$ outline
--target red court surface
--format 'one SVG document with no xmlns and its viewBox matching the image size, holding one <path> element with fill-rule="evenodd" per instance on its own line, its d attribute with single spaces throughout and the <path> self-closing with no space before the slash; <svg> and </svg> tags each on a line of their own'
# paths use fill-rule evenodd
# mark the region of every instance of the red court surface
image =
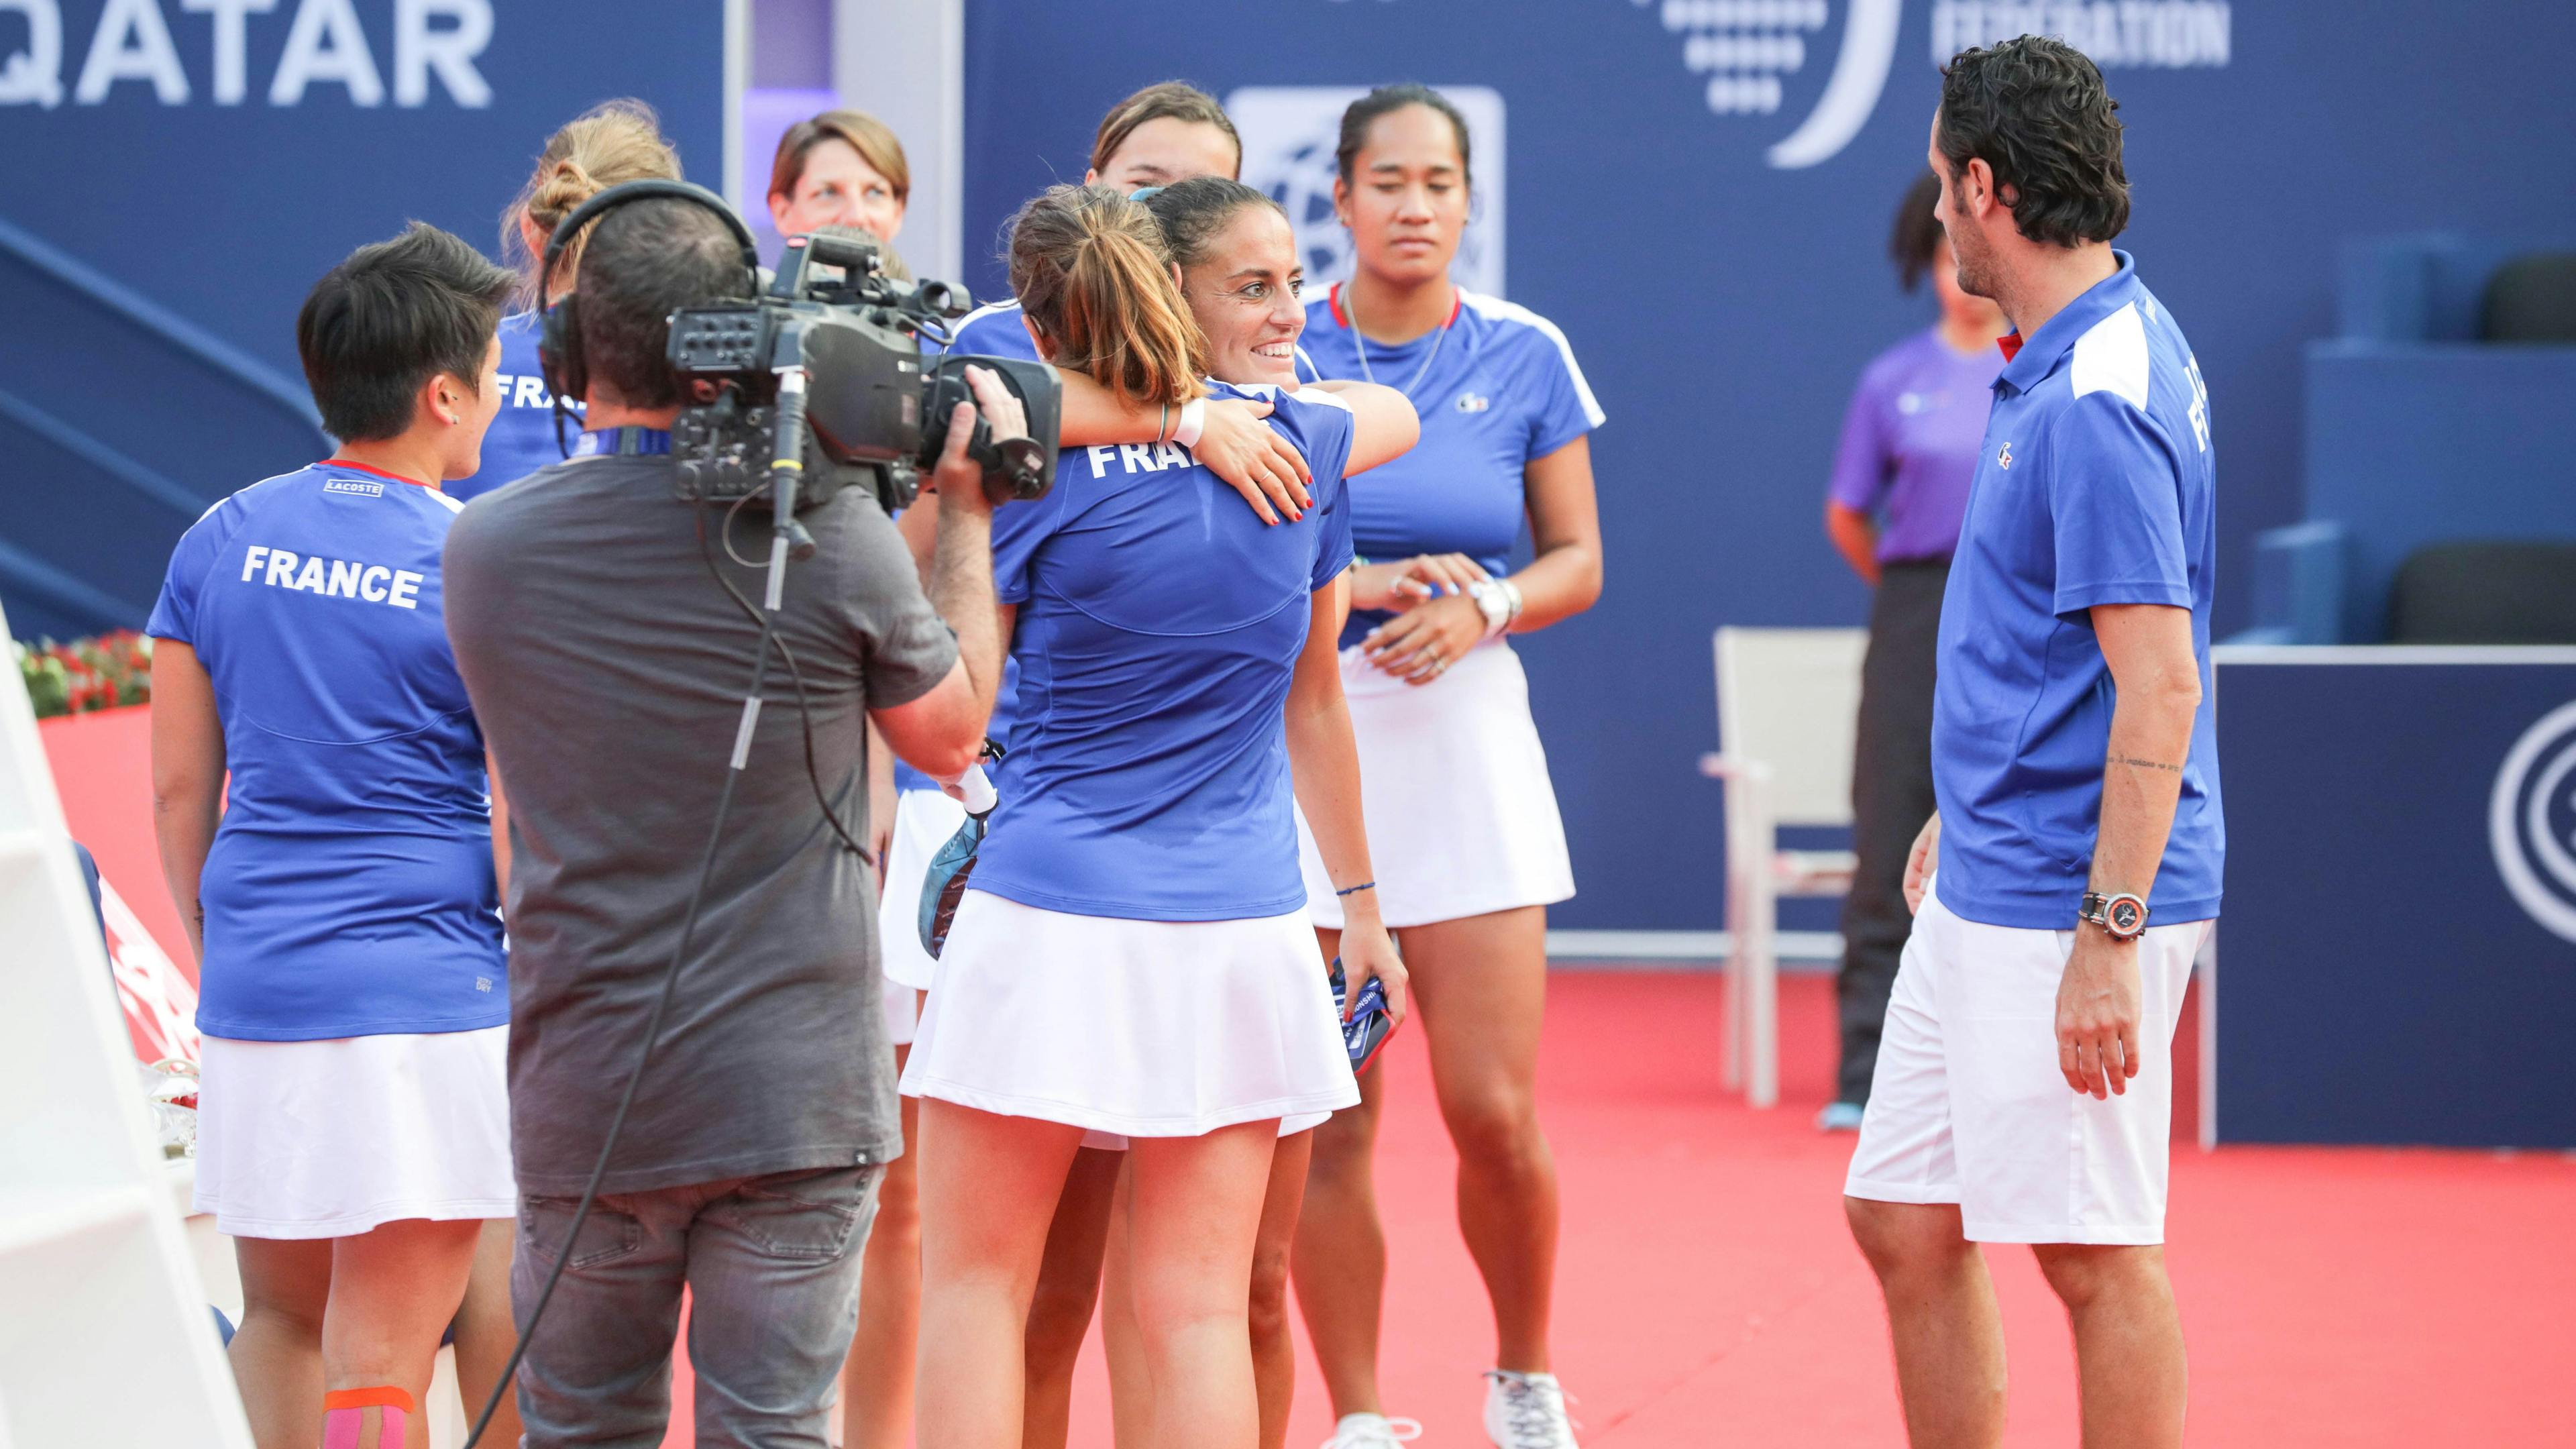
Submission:
<svg viewBox="0 0 2576 1449">
<path fill-rule="evenodd" d="M 1807 974 L 1782 979 L 1783 1105 L 1758 1113 L 1722 1091 L 1717 1053 L 1723 981 L 1713 973 L 1567 970 L 1552 977 L 1541 1096 L 1565 1191 L 1557 1325 L 1558 1365 L 1594 1449 L 1901 1445 L 1900 1422 L 1876 1289 L 1844 1232 L 1838 1193 L 1851 1138 L 1819 1136 L 1810 1125 L 1829 1088 L 1832 1053 L 1830 980 Z M 2192 1443 L 2202 1449 L 2576 1443 L 2557 1392 L 2575 1361 L 2576 1157 L 2417 1151 L 2231 1148 L 2207 1154 L 2185 1144 L 2174 1158 L 2171 1261 L 2193 1354 Z M 1491 1333 L 1479 1285 L 1452 1223 L 1452 1156 L 1431 1104 L 1425 1059 L 1411 1030 L 1386 1051 L 1393 1092 L 1378 1162 L 1393 1259 L 1382 1371 L 1391 1410 L 1426 1421 L 1425 1449 L 1474 1449 Z M 175 959 L 188 959 L 151 848 L 144 709 L 46 724 L 72 826 Z M 2062 1316 L 2023 1250 L 1991 1253 L 2005 1310 L 2014 1381 L 2009 1445 L 2066 1446 L 2076 1442 L 2071 1353 Z M 1079 1388 L 1075 1449 L 1110 1449 L 1105 1381 L 1095 1343 Z M 1330 1433 L 1329 1408 L 1306 1356 L 1290 1446 L 1309 1449 Z M 2496 1091 L 2565 1090 L 2548 1074 L 2498 1072 Z M 683 1368 L 671 1446 L 689 1445 Z"/>
<path fill-rule="evenodd" d="M 1783 979 L 1784 1104 L 1758 1113 L 1722 1092 L 1716 1053 L 1722 983 L 1714 974 L 1560 971 L 1553 980 L 1542 1093 L 1565 1192 L 1556 1352 L 1588 1445 L 1617 1449 L 1902 1445 L 1894 1382 L 1875 1285 L 1845 1235 L 1838 1194 L 1851 1138 L 1819 1136 L 1810 1124 L 1831 1082 L 1830 981 L 1813 975 Z M 2559 1399 L 2576 1347 L 2565 1304 L 2576 1303 L 2576 1160 L 2562 1155 L 2177 1147 L 2170 1259 L 2193 1351 L 2191 1443 L 2204 1449 L 2574 1443 Z M 1451 1221 L 1452 1157 L 1433 1110 L 1420 1043 L 1399 1036 L 1384 1067 L 1394 1075 L 1379 1164 L 1392 1254 L 1383 1372 L 1391 1410 L 1424 1420 L 1424 1449 L 1479 1449 L 1480 1378 L 1492 1346 L 1481 1289 Z M 2071 1350 L 2062 1315 L 2022 1249 L 1990 1253 L 2005 1308 L 2013 1378 L 2010 1446 L 2070 1446 L 2077 1441 Z M 1095 1343 L 1076 1414 L 1078 1449 L 1108 1449 L 1107 1404 Z M 1330 1434 L 1329 1409 L 1305 1361 L 1290 1446 L 1308 1449 Z"/>
</svg>

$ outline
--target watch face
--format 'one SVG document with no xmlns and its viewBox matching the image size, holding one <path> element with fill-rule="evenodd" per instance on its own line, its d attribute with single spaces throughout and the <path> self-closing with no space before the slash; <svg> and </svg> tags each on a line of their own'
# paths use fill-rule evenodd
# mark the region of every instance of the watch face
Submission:
<svg viewBox="0 0 2576 1449">
<path fill-rule="evenodd" d="M 2106 911 L 2107 924 L 2116 935 L 2127 936 L 2137 934 L 2143 927 L 2144 909 L 2140 902 L 2130 897 L 2119 897 L 2109 902 Z"/>
</svg>

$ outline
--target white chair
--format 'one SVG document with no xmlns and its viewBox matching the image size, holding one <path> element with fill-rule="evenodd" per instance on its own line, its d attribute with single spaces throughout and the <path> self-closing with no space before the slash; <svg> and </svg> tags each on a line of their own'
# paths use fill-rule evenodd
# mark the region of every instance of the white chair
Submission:
<svg viewBox="0 0 2576 1449">
<path fill-rule="evenodd" d="M 1777 903 L 1781 898 L 1843 895 L 1849 891 L 1857 863 L 1852 851 L 1781 850 L 1776 834 L 1780 827 L 1849 827 L 1853 820 L 1851 800 L 1856 723 L 1867 631 L 1862 629 L 1762 629 L 1721 627 L 1713 639 L 1721 752 L 1702 756 L 1701 773 L 1725 782 L 1727 923 L 1733 936 L 1727 984 L 1728 1026 L 1723 1078 L 1755 1107 L 1772 1107 L 1778 1096 L 1777 997 Z"/>
</svg>

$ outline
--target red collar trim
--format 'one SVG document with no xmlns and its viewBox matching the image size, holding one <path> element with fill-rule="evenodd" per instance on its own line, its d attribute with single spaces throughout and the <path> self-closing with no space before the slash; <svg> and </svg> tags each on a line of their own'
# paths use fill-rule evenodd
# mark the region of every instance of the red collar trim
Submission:
<svg viewBox="0 0 2576 1449">
<path fill-rule="evenodd" d="M 381 469 L 339 458 L 331 458 L 320 461 L 316 466 L 354 470 L 397 482 L 438 491 L 438 486 Z"/>
<path fill-rule="evenodd" d="M 2017 330 L 1997 338 L 1997 345 L 2007 364 L 2015 360 L 2025 341 L 2024 337 Z"/>
<path fill-rule="evenodd" d="M 1336 324 L 1345 329 L 1350 329 L 1351 323 L 1341 301 L 1344 283 L 1336 282 L 1329 288 L 1327 299 L 1330 312 Z M 1463 290 L 1453 284 L 1453 303 L 1451 311 L 1441 325 L 1444 329 L 1454 325 L 1463 310 Z"/>
</svg>

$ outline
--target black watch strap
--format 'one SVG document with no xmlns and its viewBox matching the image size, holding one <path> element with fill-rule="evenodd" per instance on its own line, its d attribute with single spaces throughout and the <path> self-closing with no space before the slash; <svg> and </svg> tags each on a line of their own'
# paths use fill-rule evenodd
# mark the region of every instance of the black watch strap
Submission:
<svg viewBox="0 0 2576 1449">
<path fill-rule="evenodd" d="M 2082 897 L 2079 908 L 2079 919 L 2099 926 L 2114 939 L 2124 941 L 2135 940 L 2145 933 L 2150 912 L 2147 902 L 2137 895 L 2126 893 L 2108 894 L 2089 892 Z"/>
</svg>

